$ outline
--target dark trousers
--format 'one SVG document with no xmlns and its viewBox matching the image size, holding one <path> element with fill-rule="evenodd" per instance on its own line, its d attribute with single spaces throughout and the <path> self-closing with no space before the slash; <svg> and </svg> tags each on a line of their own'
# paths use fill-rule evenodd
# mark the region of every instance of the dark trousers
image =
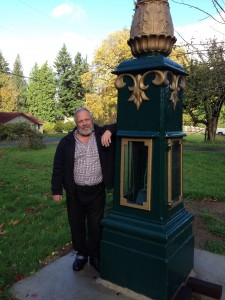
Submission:
<svg viewBox="0 0 225 300">
<path fill-rule="evenodd" d="M 93 186 L 81 186 L 75 185 L 75 189 L 74 193 L 67 193 L 67 203 L 68 217 L 71 230 L 73 248 L 81 255 L 93 257 L 99 257 L 100 253 L 100 245 L 101 235 L 102 229 L 100 223 L 102 219 L 104 214 L 105 200 L 105 188 L 103 183 Z"/>
</svg>

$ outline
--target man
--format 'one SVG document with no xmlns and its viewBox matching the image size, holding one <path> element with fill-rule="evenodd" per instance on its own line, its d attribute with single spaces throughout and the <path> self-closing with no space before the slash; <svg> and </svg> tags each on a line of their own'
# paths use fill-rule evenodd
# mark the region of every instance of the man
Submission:
<svg viewBox="0 0 225 300">
<path fill-rule="evenodd" d="M 76 127 L 71 133 L 62 138 L 56 150 L 54 161 L 52 177 L 52 193 L 54 201 L 61 202 L 64 187 L 66 194 L 68 217 L 71 230 L 73 248 L 77 252 L 75 260 L 73 264 L 73 270 L 77 271 L 82 270 L 89 257 L 89 263 L 99 272 L 99 262 L 101 231 L 101 227 L 100 223 L 104 213 L 105 199 L 105 188 L 110 189 L 113 187 L 114 155 L 114 146 L 113 135 L 117 129 L 115 124 L 101 127 L 94 124 L 92 114 L 87 108 L 83 107 L 76 110 L 74 116 Z"/>
</svg>

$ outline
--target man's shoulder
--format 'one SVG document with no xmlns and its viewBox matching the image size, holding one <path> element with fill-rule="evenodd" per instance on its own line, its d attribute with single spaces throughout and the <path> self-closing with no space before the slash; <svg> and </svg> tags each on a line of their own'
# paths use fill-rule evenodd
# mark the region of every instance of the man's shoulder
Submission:
<svg viewBox="0 0 225 300">
<path fill-rule="evenodd" d="M 63 137 L 61 138 L 60 142 L 63 143 L 71 141 L 75 140 L 74 139 L 74 134 L 75 130 L 74 130 L 70 132 Z"/>
</svg>

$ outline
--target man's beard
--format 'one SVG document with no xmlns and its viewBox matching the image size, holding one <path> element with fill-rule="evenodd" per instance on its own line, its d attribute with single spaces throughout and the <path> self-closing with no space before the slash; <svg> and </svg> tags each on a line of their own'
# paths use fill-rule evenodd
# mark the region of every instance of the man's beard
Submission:
<svg viewBox="0 0 225 300">
<path fill-rule="evenodd" d="M 79 133 L 80 134 L 84 136 L 89 136 L 93 131 L 93 127 L 89 128 L 87 129 L 89 130 L 84 130 L 81 128 L 77 128 L 77 129 Z"/>
</svg>

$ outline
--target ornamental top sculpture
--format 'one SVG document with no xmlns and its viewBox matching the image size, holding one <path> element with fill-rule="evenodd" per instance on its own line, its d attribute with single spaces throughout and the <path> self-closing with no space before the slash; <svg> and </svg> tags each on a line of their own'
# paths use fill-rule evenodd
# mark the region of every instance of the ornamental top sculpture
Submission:
<svg viewBox="0 0 225 300">
<path fill-rule="evenodd" d="M 172 20 L 170 13 L 169 5 L 168 0 L 138 0 L 136 4 L 134 17 L 132 22 L 130 34 L 130 38 L 128 41 L 128 45 L 130 46 L 132 54 L 137 57 L 144 53 L 160 53 L 167 56 L 171 53 L 173 45 L 176 41 L 174 34 L 174 30 Z"/>
</svg>

